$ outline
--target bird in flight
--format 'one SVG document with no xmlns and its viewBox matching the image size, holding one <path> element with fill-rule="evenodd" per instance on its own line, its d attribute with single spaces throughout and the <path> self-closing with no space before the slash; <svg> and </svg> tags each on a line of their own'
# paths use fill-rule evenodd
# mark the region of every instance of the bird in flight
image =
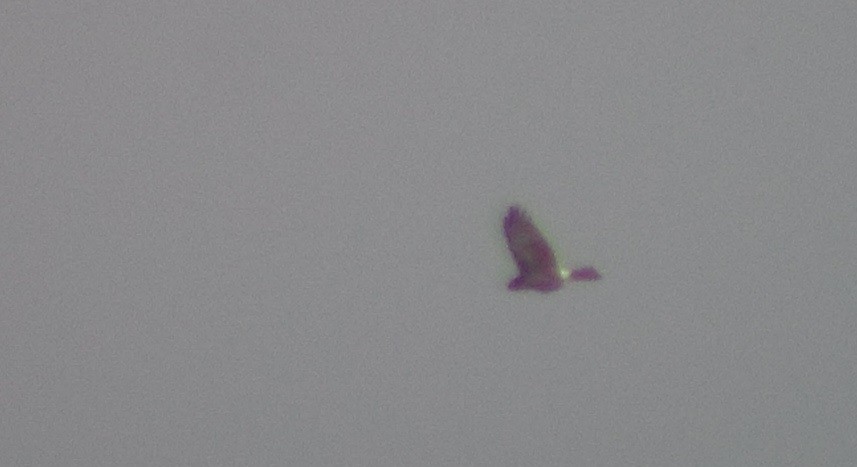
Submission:
<svg viewBox="0 0 857 467">
<path fill-rule="evenodd" d="M 518 268 L 518 275 L 508 283 L 508 289 L 513 290 L 533 289 L 545 293 L 554 291 L 561 288 L 564 280 L 577 281 L 591 281 L 600 279 L 600 275 L 594 267 L 588 266 L 573 270 L 570 274 L 566 269 L 558 267 L 554 253 L 547 241 L 539 231 L 525 211 L 518 206 L 510 206 L 502 224 L 508 247 Z"/>
</svg>

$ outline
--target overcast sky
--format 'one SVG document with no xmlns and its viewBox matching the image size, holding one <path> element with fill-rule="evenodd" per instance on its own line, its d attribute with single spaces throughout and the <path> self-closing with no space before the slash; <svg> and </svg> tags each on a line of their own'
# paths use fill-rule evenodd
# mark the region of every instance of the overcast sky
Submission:
<svg viewBox="0 0 857 467">
<path fill-rule="evenodd" d="M 0 10 L 0 466 L 177 466 L 181 465 L 408 466 L 470 465 L 843 466 L 857 463 L 857 8 L 851 0 L 726 2 L 667 0 L 608 2 L 85 1 L 7 1 Z M 595 265 L 604 278 L 546 294 L 505 290 L 516 270 L 502 240 L 501 217 L 512 202 L 528 208 L 567 266 Z"/>
</svg>

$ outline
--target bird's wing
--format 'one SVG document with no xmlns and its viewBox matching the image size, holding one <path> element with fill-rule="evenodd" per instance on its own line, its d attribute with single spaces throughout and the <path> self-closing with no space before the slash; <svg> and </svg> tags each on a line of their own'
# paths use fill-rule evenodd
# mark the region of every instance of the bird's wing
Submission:
<svg viewBox="0 0 857 467">
<path fill-rule="evenodd" d="M 527 277 L 556 274 L 556 262 L 554 254 L 549 244 L 532 222 L 527 213 L 517 206 L 511 206 L 504 219 L 504 230 L 508 247 L 511 252 L 516 263 L 521 277 Z"/>
</svg>

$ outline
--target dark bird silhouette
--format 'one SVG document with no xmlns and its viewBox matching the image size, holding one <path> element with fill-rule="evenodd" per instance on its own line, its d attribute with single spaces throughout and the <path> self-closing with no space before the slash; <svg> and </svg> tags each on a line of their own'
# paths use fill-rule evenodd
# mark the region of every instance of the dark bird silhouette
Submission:
<svg viewBox="0 0 857 467">
<path fill-rule="evenodd" d="M 503 225 L 508 247 L 517 265 L 519 275 L 509 282 L 508 287 L 511 290 L 531 289 L 546 293 L 561 288 L 564 280 L 581 281 L 598 280 L 600 276 L 596 269 L 588 266 L 572 271 L 570 277 L 567 271 L 558 267 L 554 253 L 547 241 L 539 231 L 525 211 L 518 206 L 510 206 L 504 220 Z"/>
</svg>

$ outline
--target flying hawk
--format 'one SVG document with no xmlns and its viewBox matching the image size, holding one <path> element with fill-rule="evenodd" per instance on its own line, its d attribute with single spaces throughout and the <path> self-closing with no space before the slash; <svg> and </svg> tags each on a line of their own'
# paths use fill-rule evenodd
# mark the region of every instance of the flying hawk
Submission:
<svg viewBox="0 0 857 467">
<path fill-rule="evenodd" d="M 531 289 L 546 293 L 561 288 L 564 280 L 579 281 L 588 281 L 600 279 L 600 275 L 595 268 L 589 266 L 573 270 L 570 275 L 567 270 L 558 267 L 553 250 L 524 210 L 518 206 L 510 206 L 504 220 L 503 225 L 508 247 L 517 265 L 519 275 L 509 282 L 508 287 L 511 290 Z"/>
</svg>

